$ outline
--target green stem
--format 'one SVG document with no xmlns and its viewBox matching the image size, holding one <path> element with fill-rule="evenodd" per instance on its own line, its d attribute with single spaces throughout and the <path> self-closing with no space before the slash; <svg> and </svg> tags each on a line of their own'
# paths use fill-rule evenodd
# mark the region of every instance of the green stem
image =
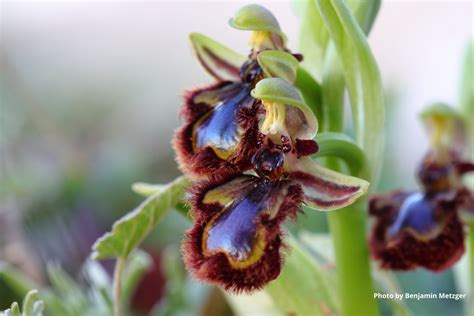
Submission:
<svg viewBox="0 0 474 316">
<path fill-rule="evenodd" d="M 474 222 L 471 222 L 469 226 L 468 241 L 468 246 L 469 272 L 469 276 L 470 280 L 469 287 L 469 295 L 468 299 L 467 306 L 469 312 L 468 313 L 469 316 L 474 316 Z"/>
<path fill-rule="evenodd" d="M 115 267 L 114 273 L 113 288 L 113 294 L 114 300 L 113 304 L 114 308 L 114 315 L 117 316 L 121 316 L 123 315 L 122 310 L 122 299 L 121 301 L 122 293 L 122 279 L 123 273 L 127 259 L 126 257 L 119 257 L 117 260 Z"/>
<path fill-rule="evenodd" d="M 337 274 L 339 282 L 342 305 L 341 315 L 354 316 L 366 316 L 379 315 L 377 303 L 373 297 L 374 290 L 370 270 L 368 249 L 365 234 L 366 220 L 365 211 L 366 199 L 361 199 L 353 205 L 328 214 L 328 219 L 336 257 Z"/>
</svg>

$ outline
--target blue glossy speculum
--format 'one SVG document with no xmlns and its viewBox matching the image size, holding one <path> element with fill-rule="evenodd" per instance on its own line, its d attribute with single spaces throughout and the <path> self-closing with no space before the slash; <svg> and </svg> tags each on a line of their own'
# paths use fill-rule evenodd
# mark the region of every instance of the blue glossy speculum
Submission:
<svg viewBox="0 0 474 316">
<path fill-rule="evenodd" d="M 249 93 L 250 89 L 244 85 L 238 85 L 233 94 L 229 95 L 227 99 L 216 104 L 213 109 L 196 123 L 193 132 L 193 147 L 195 151 L 208 147 L 212 148 L 218 157 L 222 159 L 226 159 L 233 154 L 237 147 L 243 132 L 239 126 L 238 117 L 239 110 L 243 107 L 249 107 L 253 105 L 254 100 Z"/>
<path fill-rule="evenodd" d="M 403 202 L 395 222 L 388 228 L 388 237 L 394 237 L 404 229 L 407 229 L 414 233 L 417 237 L 424 238 L 422 237 L 428 238 L 439 230 L 439 225 L 436 220 L 432 204 L 424 193 L 417 192 L 412 194 Z"/>
<path fill-rule="evenodd" d="M 261 256 L 264 246 L 259 244 L 264 242 L 264 233 L 263 229 L 259 229 L 257 221 L 259 215 L 267 209 L 267 201 L 272 189 L 272 184 L 266 181 L 259 181 L 255 183 L 255 189 L 251 190 L 247 195 L 231 203 L 216 220 L 211 221 L 206 228 L 203 248 L 205 252 L 212 253 L 221 251 L 230 256 L 232 262 L 237 266 L 242 266 L 251 264 Z"/>
</svg>

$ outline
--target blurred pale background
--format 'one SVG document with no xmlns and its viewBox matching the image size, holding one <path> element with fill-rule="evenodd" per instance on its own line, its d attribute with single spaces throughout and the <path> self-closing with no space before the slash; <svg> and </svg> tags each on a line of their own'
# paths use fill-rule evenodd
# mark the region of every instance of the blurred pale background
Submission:
<svg viewBox="0 0 474 316">
<path fill-rule="evenodd" d="M 26 225 L 27 237 L 35 244 L 50 238 L 50 245 L 38 252 L 43 261 L 54 255 L 56 234 L 50 236 L 36 225 L 34 214 L 43 210 L 54 212 L 78 210 L 98 217 L 97 233 L 110 226 L 110 221 L 133 207 L 139 199 L 128 189 L 133 181 L 165 182 L 179 173 L 174 162 L 170 141 L 174 129 L 180 124 L 177 115 L 181 103 L 180 96 L 183 90 L 211 82 L 211 78 L 203 70 L 193 56 L 187 42 L 187 34 L 192 31 L 202 32 L 241 52 L 246 53 L 248 33 L 227 27 L 227 21 L 244 2 L 149 1 L 143 2 L 35 2 L 6 1 L 1 4 L 1 43 L 0 47 L 1 105 L 0 137 L 1 163 L 0 258 L 12 257 L 9 245 L 25 237 L 17 229 Z M 425 138 L 416 116 L 426 104 L 433 101 L 443 101 L 457 105 L 461 63 L 467 41 L 473 34 L 473 1 L 388 1 L 383 3 L 369 40 L 381 71 L 387 93 L 387 130 L 386 161 L 391 165 L 381 187 L 385 190 L 399 186 L 414 188 L 413 169 L 426 148 Z M 292 2 L 260 1 L 274 13 L 288 37 L 290 49 L 297 51 L 298 23 Z M 171 224 L 160 239 L 163 244 L 170 240 L 178 240 L 186 224 Z M 86 240 L 82 251 L 86 254 L 91 241 Z M 80 236 L 83 228 L 77 228 Z"/>
</svg>

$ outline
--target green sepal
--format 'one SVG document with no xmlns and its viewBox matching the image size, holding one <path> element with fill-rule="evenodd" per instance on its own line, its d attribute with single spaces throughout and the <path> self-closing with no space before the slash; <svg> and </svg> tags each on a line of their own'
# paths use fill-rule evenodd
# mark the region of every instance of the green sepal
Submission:
<svg viewBox="0 0 474 316">
<path fill-rule="evenodd" d="M 450 120 L 455 119 L 453 120 L 461 119 L 461 118 L 460 114 L 447 104 L 440 102 L 431 105 L 421 112 L 420 115 L 421 120 L 424 121 L 434 118 L 445 119 Z"/>
<path fill-rule="evenodd" d="M 235 14 L 234 17 L 229 20 L 229 24 L 233 27 L 240 30 L 261 31 L 269 31 L 275 33 L 279 35 L 286 41 L 286 36 L 281 30 L 278 22 L 274 16 L 269 10 L 262 6 L 255 4 L 250 4 L 252 5 L 247 5 L 238 10 Z"/>
<path fill-rule="evenodd" d="M 330 211 L 339 209 L 350 205 L 367 192 L 369 185 L 368 181 L 355 177 L 346 175 L 324 167 L 320 165 L 308 157 L 303 157 L 290 165 L 290 176 L 295 182 L 299 183 L 303 191 L 305 204 L 309 207 L 321 211 Z"/>
<path fill-rule="evenodd" d="M 189 36 L 190 43 L 199 61 L 209 74 L 219 80 L 227 80 L 234 81 L 239 80 L 240 68 L 247 58 L 240 54 L 204 35 L 199 33 L 191 33 Z"/>
<path fill-rule="evenodd" d="M 298 68 L 299 63 L 297 59 L 291 54 L 283 51 L 275 50 L 265 50 L 267 51 L 260 52 L 257 57 L 258 62 L 264 73 L 268 77 L 274 77 L 283 79 L 291 83 L 294 83 L 296 79 L 296 72 Z"/>
</svg>

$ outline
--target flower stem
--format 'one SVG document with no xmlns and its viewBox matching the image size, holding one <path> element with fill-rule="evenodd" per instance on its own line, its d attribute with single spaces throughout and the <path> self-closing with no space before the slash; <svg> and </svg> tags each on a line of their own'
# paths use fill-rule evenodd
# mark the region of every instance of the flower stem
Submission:
<svg viewBox="0 0 474 316">
<path fill-rule="evenodd" d="M 474 222 L 471 222 L 469 226 L 468 244 L 469 274 L 470 281 L 469 288 L 469 295 L 467 303 L 468 313 L 469 316 L 474 316 Z"/>
<path fill-rule="evenodd" d="M 341 315 L 350 316 L 379 316 L 379 310 L 378 305 L 373 295 L 374 290 L 370 268 L 369 257 L 366 235 L 366 211 L 367 199 L 363 197 L 359 199 L 356 203 L 342 209 L 328 213 L 328 220 L 336 258 L 336 266 L 341 299 L 342 304 L 341 309 Z M 338 161 L 332 158 L 327 163 L 330 168 L 341 171 L 341 167 Z"/>
<path fill-rule="evenodd" d="M 114 310 L 114 315 L 117 316 L 121 316 L 123 315 L 122 310 L 121 298 L 122 294 L 122 277 L 124 269 L 127 259 L 126 257 L 119 257 L 117 260 L 115 267 L 114 274 L 113 292 L 114 300 L 113 304 Z"/>
<path fill-rule="evenodd" d="M 336 258 L 336 264 L 339 281 L 342 309 L 341 315 L 354 316 L 359 315 L 370 316 L 379 314 L 377 303 L 373 297 L 373 287 L 369 263 L 369 258 L 365 235 L 365 218 L 364 209 L 365 201 L 359 202 L 343 209 L 328 214 L 329 225 L 332 235 Z"/>
</svg>

